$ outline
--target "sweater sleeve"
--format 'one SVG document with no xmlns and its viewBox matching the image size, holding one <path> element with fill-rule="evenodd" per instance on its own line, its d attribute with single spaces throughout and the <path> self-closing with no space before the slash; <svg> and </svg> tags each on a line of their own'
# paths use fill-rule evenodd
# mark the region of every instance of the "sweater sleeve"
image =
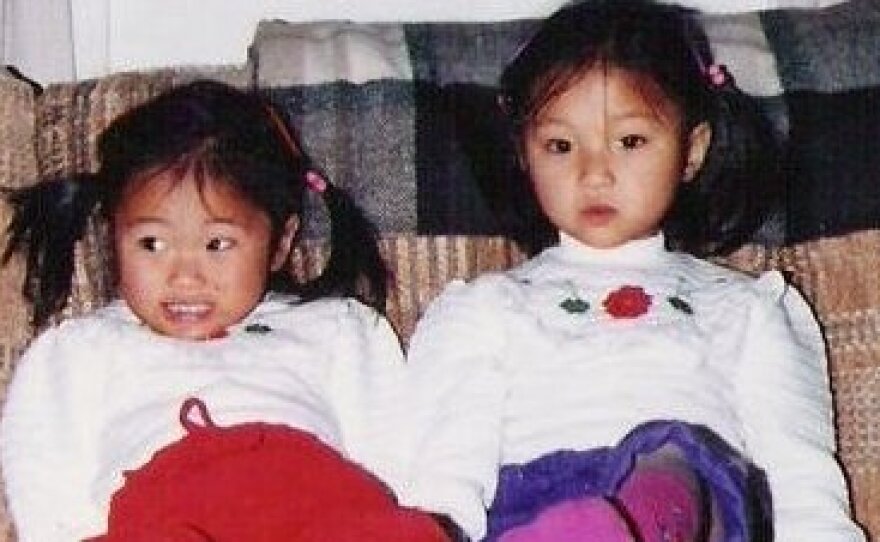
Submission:
<svg viewBox="0 0 880 542">
<path fill-rule="evenodd" d="M 374 310 L 355 301 L 345 301 L 339 305 L 335 325 L 329 327 L 330 334 L 326 344 L 331 344 L 333 368 L 328 386 L 331 404 L 341 427 L 344 453 L 378 476 L 390 486 L 395 487 L 400 464 L 398 460 L 401 449 L 398 443 L 400 433 L 401 403 L 404 363 L 403 353 L 397 336 L 386 319 Z"/>
<path fill-rule="evenodd" d="M 70 339 L 70 328 L 64 325 L 49 330 L 36 339 L 19 362 L 5 402 L 0 433 L 0 453 L 9 507 L 20 542 L 67 542 L 98 534 L 106 522 L 103 511 L 96 507 L 89 495 L 89 480 L 95 469 L 95 419 L 100 399 L 101 375 L 93 367 L 83 370 L 82 363 L 88 359 L 73 359 L 66 353 L 64 336 Z"/>
<path fill-rule="evenodd" d="M 807 540 L 821 540 L 825 542 L 862 542 L 865 536 L 850 518 L 846 484 L 836 456 L 831 394 L 824 344 L 818 325 L 805 301 L 795 289 L 787 285 L 778 273 L 770 272 L 757 281 L 759 297 L 751 313 L 743 343 L 741 371 L 738 386 L 739 407 L 745 430 L 747 451 L 755 463 L 765 470 L 772 493 L 776 539 L 780 542 L 801 542 Z"/>
<path fill-rule="evenodd" d="M 408 387 L 410 399 L 407 405 L 409 447 L 407 479 L 401 497 L 405 504 L 449 516 L 474 540 L 481 539 L 486 532 L 486 511 L 494 495 L 500 458 L 501 420 L 505 386 L 499 367 L 504 345 L 501 323 L 493 308 L 498 306 L 497 293 L 484 282 L 476 286 L 453 281 L 435 300 L 417 326 L 408 353 Z"/>
</svg>

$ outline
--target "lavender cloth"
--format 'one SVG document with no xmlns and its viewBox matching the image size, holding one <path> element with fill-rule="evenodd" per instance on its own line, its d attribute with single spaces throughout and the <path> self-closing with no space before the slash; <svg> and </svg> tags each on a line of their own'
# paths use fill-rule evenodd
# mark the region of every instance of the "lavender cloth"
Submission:
<svg viewBox="0 0 880 542">
<path fill-rule="evenodd" d="M 770 492 L 763 473 L 707 427 L 682 422 L 661 420 L 648 422 L 636 427 L 616 446 L 580 451 L 564 450 L 550 453 L 527 463 L 502 467 L 495 499 L 488 513 L 488 533 L 485 542 L 491 542 L 508 529 L 530 522 L 542 510 L 561 501 L 588 496 L 613 497 L 634 466 L 637 456 L 652 453 L 667 444 L 676 446 L 718 503 L 725 532 L 724 542 L 763 542 L 773 540 Z"/>
</svg>

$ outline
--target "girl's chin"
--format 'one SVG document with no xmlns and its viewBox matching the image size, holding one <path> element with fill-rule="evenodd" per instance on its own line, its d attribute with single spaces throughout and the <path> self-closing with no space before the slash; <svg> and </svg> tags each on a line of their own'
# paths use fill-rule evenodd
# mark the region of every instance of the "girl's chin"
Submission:
<svg viewBox="0 0 880 542">
<path fill-rule="evenodd" d="M 175 325 L 162 325 L 160 326 L 150 326 L 153 331 L 164 336 L 181 340 L 198 341 L 206 341 L 224 338 L 228 335 L 227 329 L 219 327 L 209 328 L 201 327 L 191 327 Z"/>
<path fill-rule="evenodd" d="M 581 231 L 572 233 L 567 231 L 567 235 L 582 244 L 592 249 L 603 250 L 615 249 L 634 241 L 645 240 L 659 233 L 654 231 L 641 235 L 627 235 L 623 232 L 617 232 L 609 229 L 595 228 L 588 228 Z"/>
<path fill-rule="evenodd" d="M 571 236 L 582 244 L 590 248 L 598 250 L 608 250 L 620 247 L 628 242 L 629 240 L 616 237 L 607 237 L 592 235 Z"/>
</svg>

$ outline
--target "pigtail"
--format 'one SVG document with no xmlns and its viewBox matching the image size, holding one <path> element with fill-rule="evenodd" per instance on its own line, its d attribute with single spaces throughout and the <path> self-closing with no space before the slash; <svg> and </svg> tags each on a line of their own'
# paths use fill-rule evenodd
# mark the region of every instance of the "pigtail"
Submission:
<svg viewBox="0 0 880 542">
<path fill-rule="evenodd" d="M 711 144 L 701 171 L 692 182 L 682 183 L 680 192 L 665 227 L 668 238 L 674 240 L 677 248 L 702 256 L 725 255 L 753 240 L 773 216 L 780 211 L 784 190 L 781 143 L 781 137 L 755 99 L 738 88 L 726 68 L 718 65 L 711 65 L 706 72 L 706 79 L 712 103 L 709 116 L 713 132 Z"/>
<path fill-rule="evenodd" d="M 84 237 L 90 217 L 97 207 L 100 200 L 100 184 L 90 174 L 58 180 L 46 180 L 28 188 L 2 190 L 2 196 L 13 208 L 13 216 L 5 232 L 6 244 L 1 261 L 5 265 L 15 253 L 23 254 L 26 264 L 25 278 L 22 287 L 23 296 L 33 305 L 32 326 L 39 328 L 63 308 L 71 291 L 74 266 L 75 244 Z"/>
<path fill-rule="evenodd" d="M 311 191 L 321 195 L 328 210 L 330 221 L 330 256 L 321 274 L 300 288 L 301 295 L 307 300 L 329 295 L 347 296 L 354 297 L 384 313 L 389 273 L 378 246 L 376 229 L 345 190 L 330 183 L 323 177 L 312 171 L 306 173 L 306 182 Z"/>
<path fill-rule="evenodd" d="M 303 284 L 291 284 L 289 275 L 281 275 L 269 288 L 294 290 L 305 301 L 331 296 L 353 297 L 383 313 L 387 295 L 388 270 L 378 246 L 376 229 L 345 190 L 330 183 L 325 175 L 318 173 L 303 150 L 294 133 L 271 106 L 267 105 L 265 110 L 268 120 L 280 137 L 289 157 L 299 171 L 302 184 L 310 192 L 321 196 L 327 208 L 330 221 L 330 255 L 321 275 Z M 299 198 L 304 191 L 300 187 L 297 191 Z"/>
</svg>

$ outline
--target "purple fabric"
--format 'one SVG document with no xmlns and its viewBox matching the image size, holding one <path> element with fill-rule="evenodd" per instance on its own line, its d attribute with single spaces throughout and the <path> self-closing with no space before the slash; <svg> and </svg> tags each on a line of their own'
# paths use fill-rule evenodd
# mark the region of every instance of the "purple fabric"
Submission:
<svg viewBox="0 0 880 542">
<path fill-rule="evenodd" d="M 651 453 L 668 444 L 678 447 L 685 459 L 719 504 L 725 532 L 724 542 L 763 542 L 773 540 L 770 492 L 762 471 L 750 463 L 715 433 L 703 426 L 682 422 L 661 420 L 648 422 L 635 428 L 616 446 L 581 451 L 563 450 L 550 453 L 527 463 L 502 467 L 495 499 L 488 513 L 488 532 L 485 542 L 492 542 L 507 529 L 532 521 L 539 512 L 549 506 L 566 500 L 590 496 L 613 497 L 634 466 L 637 456 Z"/>
</svg>

